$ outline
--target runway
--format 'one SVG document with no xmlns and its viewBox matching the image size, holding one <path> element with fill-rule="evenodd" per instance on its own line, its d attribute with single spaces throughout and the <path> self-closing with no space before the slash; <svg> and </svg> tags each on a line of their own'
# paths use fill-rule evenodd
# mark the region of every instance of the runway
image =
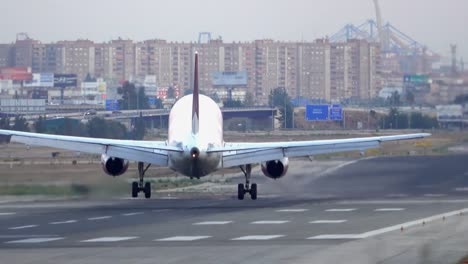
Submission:
<svg viewBox="0 0 468 264">
<path fill-rule="evenodd" d="M 16 202 L 0 204 L 0 263 L 245 263 L 335 263 L 341 259 L 349 263 L 403 263 L 424 260 L 428 263 L 453 263 L 466 253 L 463 231 L 468 230 L 468 196 L 468 155 L 455 155 L 436 157 L 395 157 L 366 159 L 347 163 L 318 177 L 308 175 L 305 166 L 291 167 L 291 174 L 276 182 L 260 176 L 254 178 L 259 185 L 259 200 L 235 200 L 235 190 L 217 198 L 183 197 L 144 199 L 125 199 L 29 202 Z M 454 245 L 445 243 L 458 242 Z"/>
</svg>

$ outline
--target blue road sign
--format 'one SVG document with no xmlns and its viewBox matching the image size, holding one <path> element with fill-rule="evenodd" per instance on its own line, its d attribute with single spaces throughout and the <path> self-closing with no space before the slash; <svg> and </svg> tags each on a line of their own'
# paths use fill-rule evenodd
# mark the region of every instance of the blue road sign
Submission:
<svg viewBox="0 0 468 264">
<path fill-rule="evenodd" d="M 119 110 L 119 105 L 118 100 L 106 100 L 105 105 L 107 111 L 114 111 Z"/>
<path fill-rule="evenodd" d="M 328 105 L 307 105 L 306 108 L 306 117 L 305 115 L 306 120 L 313 121 L 324 121 L 328 120 L 329 116 L 329 109 Z"/>
<path fill-rule="evenodd" d="M 330 120 L 339 121 L 343 120 L 342 115 L 343 110 L 341 105 L 331 105 L 330 110 Z"/>
</svg>

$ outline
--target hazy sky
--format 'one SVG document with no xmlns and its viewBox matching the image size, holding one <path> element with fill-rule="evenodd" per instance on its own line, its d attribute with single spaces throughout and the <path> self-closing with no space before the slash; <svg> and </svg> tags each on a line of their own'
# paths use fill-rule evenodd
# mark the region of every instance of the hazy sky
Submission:
<svg viewBox="0 0 468 264">
<path fill-rule="evenodd" d="M 84 38 L 99 42 L 106 41 L 119 37 L 140 40 L 160 38 L 172 41 L 196 41 L 199 31 L 210 31 L 215 38 L 219 35 L 226 41 L 248 41 L 264 38 L 297 41 L 302 39 L 310 41 L 316 38 L 332 35 L 348 23 L 359 24 L 370 18 L 375 18 L 373 0 L 191 0 L 9 0 L 1 2 L 2 12 L 0 19 L 0 43 L 13 43 L 17 32 L 26 32 L 33 38 L 46 42 Z M 384 21 L 389 21 L 399 29 L 443 55 L 449 55 L 449 43 L 458 43 L 460 53 L 468 62 L 468 0 L 380 0 Z"/>
</svg>

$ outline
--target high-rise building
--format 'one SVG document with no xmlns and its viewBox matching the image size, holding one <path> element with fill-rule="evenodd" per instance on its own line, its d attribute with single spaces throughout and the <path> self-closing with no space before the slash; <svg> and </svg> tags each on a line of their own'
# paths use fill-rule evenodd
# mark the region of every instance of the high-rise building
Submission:
<svg viewBox="0 0 468 264">
<path fill-rule="evenodd" d="M 9 44 L 0 44 L 0 67 L 10 67 L 14 65 L 13 61 L 14 49 L 13 45 Z"/>
</svg>

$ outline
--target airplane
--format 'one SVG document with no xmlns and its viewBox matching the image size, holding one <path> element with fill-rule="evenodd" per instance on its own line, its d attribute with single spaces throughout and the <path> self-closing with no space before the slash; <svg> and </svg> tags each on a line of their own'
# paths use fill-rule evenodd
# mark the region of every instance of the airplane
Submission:
<svg viewBox="0 0 468 264">
<path fill-rule="evenodd" d="M 245 142 L 237 143 L 223 141 L 223 118 L 219 106 L 210 98 L 199 93 L 198 68 L 198 56 L 196 52 L 194 70 L 194 85 L 193 94 L 183 96 L 173 106 L 169 115 L 168 137 L 166 141 L 141 141 L 108 139 L 54 135 L 4 130 L 0 130 L 0 138 L 10 142 L 17 142 L 29 145 L 42 146 L 96 154 L 100 154 L 102 167 L 105 173 L 114 177 L 124 174 L 129 166 L 129 161 L 137 161 L 139 180 L 132 183 L 132 197 L 138 197 L 139 192 L 143 192 L 146 199 L 151 197 L 151 183 L 144 180 L 145 174 L 151 165 L 164 166 L 191 178 L 199 178 L 224 168 L 239 167 L 245 178 L 245 183 L 238 184 L 238 199 L 243 200 L 247 192 L 253 200 L 257 200 L 257 183 L 250 184 L 252 165 L 260 164 L 264 175 L 273 179 L 279 179 L 285 175 L 289 166 L 289 158 L 336 152 L 359 151 L 377 147 L 383 142 L 401 140 L 419 139 L 432 135 L 427 133 L 423 133 L 357 138 L 303 141 L 250 143 Z"/>
</svg>

